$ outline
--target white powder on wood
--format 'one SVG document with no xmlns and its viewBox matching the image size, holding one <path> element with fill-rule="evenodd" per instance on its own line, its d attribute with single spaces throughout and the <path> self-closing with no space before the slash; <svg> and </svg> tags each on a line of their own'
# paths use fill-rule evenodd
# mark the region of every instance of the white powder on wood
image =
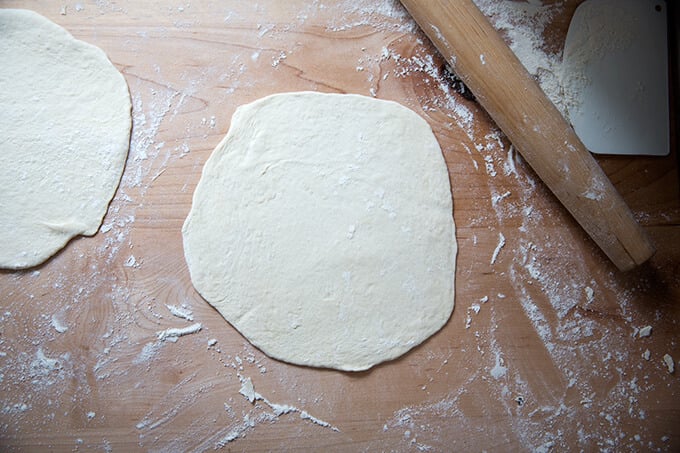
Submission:
<svg viewBox="0 0 680 453">
<path fill-rule="evenodd" d="M 67 327 L 60 318 L 56 315 L 52 315 L 51 320 L 51 324 L 54 329 L 59 333 L 64 333 L 69 330 L 68 329 L 68 325 Z"/>
<path fill-rule="evenodd" d="M 497 380 L 506 375 L 508 367 L 504 366 L 504 362 L 502 358 L 499 353 L 495 353 L 495 366 L 489 371 L 492 377 Z"/>
<path fill-rule="evenodd" d="M 255 404 L 256 401 L 261 401 L 271 408 L 274 413 L 277 417 L 289 413 L 298 413 L 301 419 L 306 420 L 323 427 L 329 428 L 334 431 L 339 432 L 338 428 L 325 421 L 313 416 L 307 412 L 291 405 L 273 403 L 259 393 L 255 391 L 251 378 L 247 377 L 241 377 L 241 386 L 239 393 L 245 397 L 250 403 Z"/>
<path fill-rule="evenodd" d="M 159 340 L 163 341 L 167 341 L 176 342 L 178 338 L 187 335 L 199 332 L 202 328 L 202 326 L 199 322 L 191 325 L 184 328 L 169 328 L 165 330 L 157 332 L 156 336 Z"/>
<path fill-rule="evenodd" d="M 490 262 L 491 265 L 495 264 L 496 261 L 501 250 L 505 245 L 506 244 L 506 240 L 503 234 L 499 232 L 499 241 L 492 255 Z"/>
<path fill-rule="evenodd" d="M 172 315 L 189 321 L 193 321 L 194 320 L 192 311 L 186 307 L 182 307 L 174 305 L 166 305 L 166 306 Z"/>
<path fill-rule="evenodd" d="M 673 374 L 675 370 L 675 368 L 674 359 L 669 354 L 665 354 L 663 357 L 663 361 L 668 370 L 669 373 Z"/>
<path fill-rule="evenodd" d="M 494 27 L 501 32 L 510 47 L 530 74 L 536 77 L 541 87 L 550 100 L 566 115 L 566 105 L 569 101 L 565 97 L 565 92 L 562 81 L 561 55 L 545 51 L 546 45 L 543 37 L 546 29 L 550 26 L 553 20 L 563 12 L 563 6 L 558 2 L 554 4 L 546 5 L 539 3 L 490 0 L 474 0 L 477 5 L 490 20 Z"/>
<path fill-rule="evenodd" d="M 638 335 L 641 338 L 650 336 L 652 332 L 652 326 L 648 326 L 650 325 L 643 327 L 639 330 Z"/>
</svg>

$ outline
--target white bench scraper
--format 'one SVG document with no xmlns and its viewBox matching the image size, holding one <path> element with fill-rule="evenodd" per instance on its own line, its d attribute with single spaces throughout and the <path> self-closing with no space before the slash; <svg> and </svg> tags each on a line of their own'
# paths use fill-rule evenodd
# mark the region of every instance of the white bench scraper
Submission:
<svg viewBox="0 0 680 453">
<path fill-rule="evenodd" d="M 562 77 L 569 119 L 577 134 L 588 150 L 600 154 L 648 155 L 664 156 L 670 152 L 669 88 L 668 63 L 667 5 L 663 0 L 586 0 L 577 8 L 570 25 L 564 48 Z"/>
</svg>

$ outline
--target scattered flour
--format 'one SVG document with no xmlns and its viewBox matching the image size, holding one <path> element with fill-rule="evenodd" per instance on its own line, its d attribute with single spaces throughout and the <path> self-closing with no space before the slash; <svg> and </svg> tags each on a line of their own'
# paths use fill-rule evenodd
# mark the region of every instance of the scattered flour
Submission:
<svg viewBox="0 0 680 453">
<path fill-rule="evenodd" d="M 166 306 L 172 315 L 186 320 L 191 322 L 194 320 L 193 313 L 190 309 L 185 306 L 167 305 Z"/>
<path fill-rule="evenodd" d="M 245 397 L 249 402 L 253 404 L 257 401 L 262 401 L 273 410 L 274 415 L 278 417 L 279 416 L 290 413 L 298 413 L 301 419 L 310 421 L 314 424 L 324 427 L 329 428 L 334 431 L 339 432 L 338 428 L 325 421 L 313 416 L 306 411 L 291 405 L 273 403 L 259 393 L 255 391 L 251 378 L 247 377 L 241 377 L 241 388 L 238 392 Z"/>
<path fill-rule="evenodd" d="M 652 326 L 648 326 L 650 325 L 643 327 L 639 330 L 638 335 L 641 338 L 645 337 L 649 337 L 652 333 Z"/>
<path fill-rule="evenodd" d="M 495 358 L 495 363 L 494 367 L 490 370 L 490 374 L 493 378 L 497 380 L 501 378 L 506 375 L 508 367 L 504 366 L 504 362 L 500 354 L 497 351 Z"/>
<path fill-rule="evenodd" d="M 133 255 L 130 255 L 124 264 L 125 267 L 129 267 L 136 268 L 140 266 L 140 264 Z"/>
<path fill-rule="evenodd" d="M 561 57 L 561 51 L 547 52 L 544 37 L 545 31 L 549 24 L 564 10 L 560 2 L 549 3 L 545 2 L 520 2 L 504 0 L 474 0 L 477 5 L 490 19 L 495 28 L 503 34 L 510 47 L 528 71 L 536 77 L 544 92 L 566 117 L 565 93 L 562 82 Z"/>
<path fill-rule="evenodd" d="M 663 357 L 663 362 L 667 368 L 668 372 L 672 374 L 673 374 L 675 370 L 675 366 L 674 359 L 669 354 L 665 354 Z"/>
<path fill-rule="evenodd" d="M 187 335 L 193 334 L 199 332 L 202 328 L 202 324 L 198 323 L 195 323 L 191 325 L 183 328 L 170 328 L 160 331 L 156 333 L 157 338 L 161 341 L 166 341 L 175 342 L 181 337 Z"/>
<path fill-rule="evenodd" d="M 154 358 L 155 358 L 158 352 L 161 348 L 164 343 L 160 341 L 146 343 L 140 353 L 133 359 L 132 363 L 136 365 L 144 363 L 148 363 Z"/>
<path fill-rule="evenodd" d="M 482 307 L 478 304 L 474 303 L 467 309 L 465 329 L 469 329 L 471 326 L 472 318 L 471 314 L 473 313 L 478 315 Z"/>
<path fill-rule="evenodd" d="M 247 414 L 243 415 L 243 421 L 236 426 L 223 437 L 216 442 L 214 448 L 217 449 L 222 449 L 230 443 L 238 439 L 246 436 L 247 432 L 255 428 L 259 424 L 265 422 L 274 422 L 276 419 L 276 415 L 269 413 L 260 413 L 254 418 Z"/>
<path fill-rule="evenodd" d="M 495 263 L 502 248 L 505 246 L 506 242 L 505 236 L 501 233 L 499 233 L 499 241 L 492 255 L 490 262 L 491 265 L 495 264 Z"/>
<path fill-rule="evenodd" d="M 255 390 L 251 378 L 238 374 L 241 384 L 239 392 L 246 400 L 257 408 L 259 407 L 258 402 L 264 403 L 272 412 L 266 411 L 253 414 L 250 412 L 244 414 L 241 421 L 232 425 L 225 435 L 219 437 L 215 442 L 214 448 L 222 448 L 238 439 L 246 437 L 247 433 L 252 430 L 258 425 L 265 422 L 270 423 L 275 423 L 281 416 L 293 413 L 297 413 L 300 419 L 311 422 L 311 423 L 339 433 L 339 429 L 329 423 L 311 415 L 306 411 L 292 405 L 273 403 Z M 233 411 L 230 406 L 225 405 L 225 410 L 229 412 Z"/>
<path fill-rule="evenodd" d="M 44 387 L 51 386 L 60 381 L 66 379 L 68 372 L 68 367 L 71 366 L 70 360 L 71 358 L 70 353 L 64 353 L 57 357 L 50 357 L 45 354 L 42 347 L 39 347 L 36 352 L 34 358 L 30 363 L 27 375 L 31 380 L 32 384 L 37 387 Z"/>
<path fill-rule="evenodd" d="M 55 331 L 59 333 L 64 333 L 68 330 L 68 326 L 64 324 L 64 323 L 61 317 L 56 315 L 52 315 L 51 320 L 51 324 Z"/>
</svg>

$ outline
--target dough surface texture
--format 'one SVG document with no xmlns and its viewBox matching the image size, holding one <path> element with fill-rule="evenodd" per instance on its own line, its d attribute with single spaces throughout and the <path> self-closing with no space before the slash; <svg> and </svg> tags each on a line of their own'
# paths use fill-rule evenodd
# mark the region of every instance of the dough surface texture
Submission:
<svg viewBox="0 0 680 453">
<path fill-rule="evenodd" d="M 21 269 L 41 264 L 77 235 L 92 235 L 96 233 L 119 183 L 128 153 L 131 123 L 131 103 L 126 81 L 99 48 L 75 39 L 64 29 L 36 13 L 25 10 L 0 9 L 0 134 L 0 268 Z"/>
<path fill-rule="evenodd" d="M 192 282 L 199 293 L 254 345 L 273 358 L 300 365 L 358 371 L 400 356 L 426 339 L 445 325 L 453 309 L 456 244 L 448 171 L 439 146 L 428 124 L 416 113 L 396 103 L 355 95 L 303 92 L 272 95 L 237 108 L 228 133 L 208 159 L 195 192 L 192 207 L 183 227 L 184 250 Z"/>
</svg>

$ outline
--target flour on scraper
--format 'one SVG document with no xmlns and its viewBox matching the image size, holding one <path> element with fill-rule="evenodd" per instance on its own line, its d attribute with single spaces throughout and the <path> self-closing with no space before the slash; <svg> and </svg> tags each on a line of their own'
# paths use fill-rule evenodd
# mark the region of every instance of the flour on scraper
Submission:
<svg viewBox="0 0 680 453">
<path fill-rule="evenodd" d="M 273 95 L 236 109 L 229 131 L 205 164 L 183 231 L 185 255 L 193 283 L 198 292 L 253 344 L 270 356 L 294 364 L 357 371 L 400 356 L 435 333 L 447 322 L 453 309 L 456 244 L 448 172 L 439 146 L 428 124 L 414 112 L 396 103 L 355 95 L 304 92 Z"/>
<path fill-rule="evenodd" d="M 25 10 L 0 9 L 0 268 L 21 269 L 41 264 L 77 235 L 92 235 L 96 233 L 119 183 L 128 153 L 131 123 L 131 108 L 129 92 L 125 80 L 99 48 L 75 39 L 64 29 L 36 13 Z"/>
</svg>

